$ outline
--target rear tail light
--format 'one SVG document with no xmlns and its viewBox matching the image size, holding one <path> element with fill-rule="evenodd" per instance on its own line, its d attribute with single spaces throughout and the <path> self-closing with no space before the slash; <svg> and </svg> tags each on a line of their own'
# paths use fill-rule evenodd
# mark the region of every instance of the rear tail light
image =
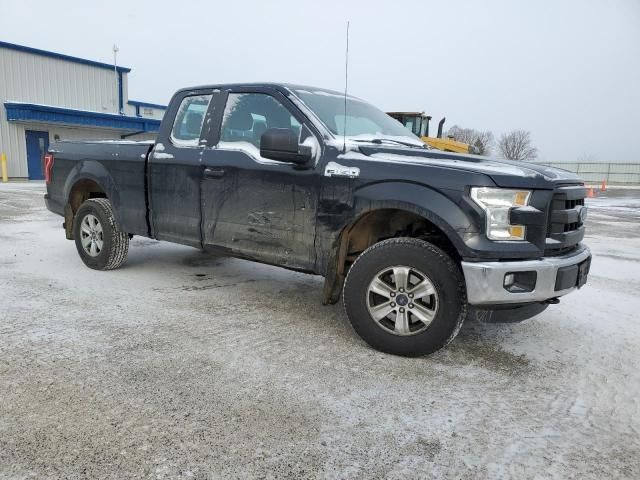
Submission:
<svg viewBox="0 0 640 480">
<path fill-rule="evenodd" d="M 54 162 L 54 157 L 52 154 L 48 153 L 44 155 L 45 178 L 45 182 L 47 185 L 50 184 L 52 176 L 52 170 Z"/>
</svg>

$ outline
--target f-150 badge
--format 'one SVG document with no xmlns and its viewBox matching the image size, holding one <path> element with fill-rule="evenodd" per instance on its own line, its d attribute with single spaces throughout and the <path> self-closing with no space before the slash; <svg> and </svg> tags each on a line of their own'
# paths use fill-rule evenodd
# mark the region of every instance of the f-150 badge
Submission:
<svg viewBox="0 0 640 480">
<path fill-rule="evenodd" d="M 344 177 L 353 178 L 358 177 L 360 173 L 360 169 L 357 167 L 349 167 L 343 166 L 335 162 L 330 162 L 325 166 L 324 176 L 331 177 Z"/>
</svg>

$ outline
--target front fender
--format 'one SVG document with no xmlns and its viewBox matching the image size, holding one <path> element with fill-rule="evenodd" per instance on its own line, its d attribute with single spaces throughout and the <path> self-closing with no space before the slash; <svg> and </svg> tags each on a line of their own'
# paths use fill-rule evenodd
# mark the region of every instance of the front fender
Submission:
<svg viewBox="0 0 640 480">
<path fill-rule="evenodd" d="M 321 248 L 318 256 L 320 271 L 325 277 L 323 303 L 334 303 L 338 301 L 344 278 L 344 272 L 341 265 L 341 260 L 345 255 L 346 242 L 341 242 L 343 232 L 369 212 L 384 209 L 397 209 L 413 213 L 427 219 L 442 231 L 462 257 L 468 250 L 463 239 L 464 233 L 475 232 L 477 228 L 472 221 L 457 204 L 436 190 L 409 182 L 391 182 L 385 181 L 356 188 L 353 193 L 353 206 L 342 211 L 337 215 L 331 216 L 332 220 L 340 217 L 341 221 L 328 223 L 331 227 L 331 233 L 324 244 L 329 248 Z"/>
<path fill-rule="evenodd" d="M 394 207 L 410 211 L 422 216 L 440 228 L 454 245 L 461 257 L 471 259 L 486 259 L 529 258 L 541 255 L 540 247 L 530 242 L 495 242 L 488 239 L 484 233 L 485 215 L 458 191 L 452 190 L 451 197 L 460 199 L 458 203 L 437 190 L 426 186 L 409 182 L 382 182 L 365 186 L 355 191 L 356 209 L 366 211 L 366 209 Z"/>
<path fill-rule="evenodd" d="M 462 209 L 458 205 L 441 193 L 429 187 L 409 182 L 382 182 L 367 185 L 354 191 L 356 216 L 359 217 L 368 211 L 384 208 L 396 208 L 417 214 L 425 218 L 442 230 L 463 257 L 467 249 L 462 237 L 463 234 L 477 231 L 477 227 Z"/>
</svg>

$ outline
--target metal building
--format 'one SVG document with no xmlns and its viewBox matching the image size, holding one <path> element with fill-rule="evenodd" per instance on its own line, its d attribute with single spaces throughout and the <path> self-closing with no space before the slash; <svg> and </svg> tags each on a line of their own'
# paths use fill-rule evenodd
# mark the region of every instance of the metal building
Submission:
<svg viewBox="0 0 640 480">
<path fill-rule="evenodd" d="M 128 99 L 128 80 L 129 68 L 99 62 L 0 41 L 0 98 L 4 111 L 0 113 L 0 153 L 6 153 L 9 177 L 29 179 L 43 179 L 42 158 L 52 141 L 67 139 L 110 139 L 131 138 L 138 139 L 153 138 L 158 129 L 166 106 L 137 101 Z"/>
</svg>

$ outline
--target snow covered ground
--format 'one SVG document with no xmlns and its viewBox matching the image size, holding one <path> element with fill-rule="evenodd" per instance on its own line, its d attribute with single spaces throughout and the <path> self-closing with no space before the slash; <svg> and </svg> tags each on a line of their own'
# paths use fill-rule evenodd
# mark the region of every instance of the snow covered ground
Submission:
<svg viewBox="0 0 640 480">
<path fill-rule="evenodd" d="M 590 200 L 588 243 L 595 254 L 589 284 L 532 320 L 516 325 L 490 325 L 468 322 L 448 349 L 426 358 L 408 359 L 389 356 L 368 348 L 351 329 L 340 306 L 321 307 L 321 278 L 203 253 L 198 250 L 135 237 L 125 267 L 111 272 L 95 272 L 83 266 L 72 242 L 65 240 L 60 219 L 43 208 L 41 183 L 0 184 L 0 478 L 80 478 L 383 478 L 640 478 L 640 191 Z"/>
</svg>

